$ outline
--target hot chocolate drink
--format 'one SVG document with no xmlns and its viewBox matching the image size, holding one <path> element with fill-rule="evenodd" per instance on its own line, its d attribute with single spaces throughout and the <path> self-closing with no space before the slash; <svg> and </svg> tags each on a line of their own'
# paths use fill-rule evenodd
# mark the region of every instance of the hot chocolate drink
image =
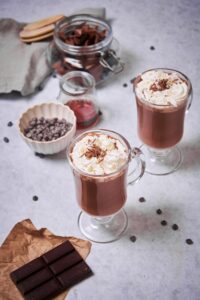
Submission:
<svg viewBox="0 0 200 300">
<path fill-rule="evenodd" d="M 162 149 L 171 147 L 177 144 L 182 138 L 184 126 L 184 118 L 188 100 L 188 95 L 191 90 L 186 78 L 182 74 L 172 70 L 155 69 L 146 72 L 136 78 L 134 84 L 138 114 L 138 130 L 139 136 L 143 143 L 150 147 L 158 149 Z"/>
<path fill-rule="evenodd" d="M 87 134 L 72 147 L 70 155 L 71 162 L 73 165 L 73 171 L 75 179 L 76 191 L 78 203 L 84 211 L 93 216 L 108 216 L 117 212 L 124 206 L 127 196 L 126 194 L 127 184 L 126 180 L 127 176 L 127 165 L 129 160 L 129 156 L 126 145 L 118 139 L 106 134 L 97 132 L 92 132 Z"/>
</svg>

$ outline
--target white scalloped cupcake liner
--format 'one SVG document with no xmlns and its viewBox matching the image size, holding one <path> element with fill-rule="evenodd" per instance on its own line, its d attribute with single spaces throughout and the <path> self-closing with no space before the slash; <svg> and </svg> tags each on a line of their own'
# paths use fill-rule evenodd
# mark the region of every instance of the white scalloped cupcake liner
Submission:
<svg viewBox="0 0 200 300">
<path fill-rule="evenodd" d="M 76 118 L 73 111 L 67 106 L 60 104 L 55 103 L 44 103 L 30 107 L 27 111 L 23 113 L 19 119 L 18 126 L 20 134 L 23 139 L 30 148 L 35 152 L 43 154 L 54 154 L 60 152 L 66 148 L 73 138 L 75 134 L 76 130 Z M 39 117 L 50 118 L 56 118 L 60 119 L 64 118 L 68 122 L 72 124 L 71 129 L 63 136 L 55 140 L 49 141 L 35 141 L 29 138 L 24 135 L 24 131 L 28 126 L 29 121 L 33 118 L 41 118 Z"/>
</svg>

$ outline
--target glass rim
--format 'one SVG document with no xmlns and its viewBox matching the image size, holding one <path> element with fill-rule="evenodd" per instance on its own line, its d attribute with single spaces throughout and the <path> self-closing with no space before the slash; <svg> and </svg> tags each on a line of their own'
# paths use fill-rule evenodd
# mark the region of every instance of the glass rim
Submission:
<svg viewBox="0 0 200 300">
<path fill-rule="evenodd" d="M 89 73 L 85 71 L 81 71 L 75 70 L 76 71 L 72 71 L 68 72 L 62 76 L 59 82 L 60 90 L 61 88 L 62 92 L 68 95 L 73 96 L 80 96 L 88 92 L 89 90 L 94 88 L 96 83 L 94 77 Z M 68 91 L 63 87 L 66 81 L 76 77 L 83 78 L 87 80 L 88 86 L 86 87 L 81 87 L 82 89 L 82 91 L 78 92 L 75 94 L 71 92 Z"/>
<path fill-rule="evenodd" d="M 162 67 L 158 67 L 160 68 L 152 68 L 145 71 L 136 76 L 132 81 L 134 82 L 135 79 L 139 77 L 137 76 L 141 76 L 146 73 L 152 71 L 162 70 L 167 71 L 171 71 L 179 74 L 186 80 L 188 84 L 187 95 L 185 97 L 179 98 L 183 100 L 179 101 L 182 102 L 184 100 L 186 100 L 190 93 L 192 89 L 192 85 L 190 79 L 183 73 L 182 72 L 175 69 Z M 136 96 L 139 100 L 139 101 L 143 102 L 148 105 L 154 107 L 167 107 L 171 108 L 174 107 L 174 108 L 176 107 L 170 104 L 156 104 L 145 100 L 140 98 L 137 94 L 135 86 L 133 85 L 134 92 Z"/>
<path fill-rule="evenodd" d="M 97 52 L 101 50 L 102 48 L 106 47 L 112 42 L 113 36 L 112 28 L 109 23 L 104 20 L 104 19 L 92 16 L 88 14 L 81 14 L 77 15 L 71 15 L 70 17 L 66 17 L 57 22 L 55 26 L 54 33 L 54 38 L 56 45 L 62 49 L 63 51 L 70 52 L 73 54 L 77 54 L 81 55 L 88 54 L 92 54 L 93 52 Z M 101 25 L 105 28 L 108 32 L 104 39 L 100 42 L 93 45 L 85 46 L 78 46 L 70 45 L 62 41 L 59 36 L 59 32 L 62 25 L 63 27 L 66 23 L 66 26 L 70 26 L 76 23 L 81 21 L 85 23 L 88 22 L 94 23 L 96 26 Z"/>
<path fill-rule="evenodd" d="M 131 147 L 128 141 L 120 134 L 114 131 L 106 129 L 92 129 L 94 130 L 89 130 L 82 133 L 73 139 L 69 145 L 67 149 L 67 158 L 72 169 L 76 171 L 80 174 L 91 178 L 108 178 L 117 174 L 123 170 L 128 165 L 131 158 Z M 78 141 L 82 139 L 82 138 L 91 133 L 101 133 L 109 135 L 109 133 L 111 137 L 116 138 L 112 135 L 115 135 L 119 137 L 117 138 L 123 141 L 123 144 L 125 144 L 127 148 L 127 159 L 125 163 L 117 170 L 113 172 L 112 173 L 99 175 L 93 174 L 88 173 L 80 169 L 74 165 L 70 156 L 71 151 L 76 143 Z"/>
</svg>

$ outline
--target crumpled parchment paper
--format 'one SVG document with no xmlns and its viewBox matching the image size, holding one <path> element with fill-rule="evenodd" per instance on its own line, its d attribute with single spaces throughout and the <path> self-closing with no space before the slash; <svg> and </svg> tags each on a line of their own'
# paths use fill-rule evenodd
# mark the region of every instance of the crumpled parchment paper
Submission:
<svg viewBox="0 0 200 300">
<path fill-rule="evenodd" d="M 5 240 L 0 248 L 0 299 L 5 300 L 20 300 L 24 299 L 13 282 L 10 277 L 10 273 L 15 270 L 19 267 L 57 246 L 63 242 L 69 240 L 84 259 L 88 256 L 91 248 L 91 243 L 87 241 L 73 237 L 65 237 L 57 236 L 50 232 L 48 229 L 44 228 L 37 230 L 29 218 L 16 224 L 11 231 L 8 236 Z M 64 300 L 68 292 L 67 290 L 53 299 L 60 300 Z"/>
</svg>

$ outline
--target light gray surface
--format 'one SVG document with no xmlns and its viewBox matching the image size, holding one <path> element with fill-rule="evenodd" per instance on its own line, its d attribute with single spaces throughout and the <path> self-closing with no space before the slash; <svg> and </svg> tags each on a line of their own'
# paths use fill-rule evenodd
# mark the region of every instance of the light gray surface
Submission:
<svg viewBox="0 0 200 300">
<path fill-rule="evenodd" d="M 115 37 L 121 42 L 122 54 L 127 63 L 127 67 L 124 73 L 102 87 L 98 89 L 98 98 L 104 117 L 98 127 L 113 129 L 124 135 L 132 145 L 139 145 L 136 129 L 136 111 L 130 79 L 140 72 L 152 67 L 167 67 L 177 69 L 188 75 L 194 86 L 194 102 L 186 119 L 184 135 L 180 147 L 184 155 L 184 161 L 181 167 L 176 173 L 163 177 L 155 177 L 146 174 L 137 185 L 128 188 L 128 198 L 125 208 L 129 218 L 128 232 L 119 241 L 108 244 L 93 244 L 91 253 L 87 261 L 95 273 L 93 277 L 71 289 L 67 299 L 116 300 L 131 299 L 146 300 L 200 300 L 200 239 L 199 228 L 200 194 L 199 189 L 200 179 L 200 146 L 199 123 L 200 107 L 198 102 L 200 95 L 199 73 L 200 65 L 199 49 L 200 45 L 200 2 L 186 0 L 180 1 L 137 1 L 133 0 L 117 1 L 96 0 L 74 1 L 40 1 L 0 1 L 0 17 L 12 17 L 19 21 L 30 22 L 53 14 L 62 13 L 67 14 L 84 7 L 106 6 L 107 16 L 113 20 L 112 24 Z M 35 156 L 23 142 L 18 134 L 16 125 L 20 113 L 33 104 L 54 99 L 58 93 L 58 79 L 52 78 L 46 83 L 44 90 L 29 98 L 21 98 L 15 95 L 0 96 L 0 130 L 1 134 L 0 179 L 0 242 L 2 242 L 16 222 L 29 217 L 37 227 L 46 227 L 56 234 L 82 237 L 77 228 L 77 219 L 79 208 L 75 199 L 73 179 L 64 153 L 51 158 L 41 159 Z M 134 234 L 138 237 L 136 243 L 130 243 L 129 236 Z M 177 223 L 181 229 L 176 232 L 170 228 L 173 223 Z M 165 228 L 160 225 L 160 219 L 166 219 L 169 225 Z M 186 238 L 192 238 L 195 244 L 190 246 L 185 243 Z M 163 216 L 158 216 L 155 212 L 159 207 L 164 211 Z M 148 200 L 144 203 L 138 202 L 139 196 L 143 196 Z M 7 127 L 7 122 L 11 120 L 15 123 L 14 127 Z M 11 140 L 8 144 L 2 142 L 5 135 Z M 32 201 L 32 195 L 38 195 L 39 202 Z M 155 52 L 149 49 L 151 45 L 155 46 Z M 128 88 L 123 87 L 123 83 L 128 83 Z"/>
</svg>

